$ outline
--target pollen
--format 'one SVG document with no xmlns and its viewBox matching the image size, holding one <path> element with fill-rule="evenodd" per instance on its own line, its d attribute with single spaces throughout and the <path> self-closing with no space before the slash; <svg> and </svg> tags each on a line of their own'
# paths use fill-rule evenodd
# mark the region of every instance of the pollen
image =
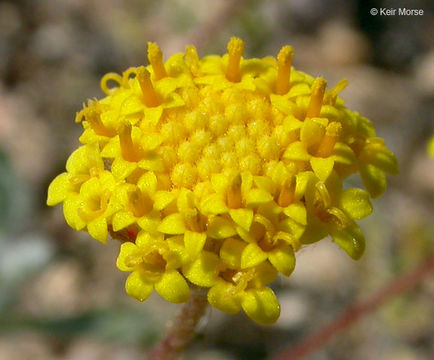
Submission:
<svg viewBox="0 0 434 360">
<path fill-rule="evenodd" d="M 142 91 L 143 99 L 144 103 L 149 107 L 154 107 L 159 105 L 160 101 L 151 81 L 150 72 L 143 67 L 139 67 L 137 70 L 137 79 L 140 85 Z"/>
<path fill-rule="evenodd" d="M 172 55 L 163 63 L 163 54 L 157 43 L 148 43 L 147 56 L 149 63 L 127 69 L 122 74 L 108 73 L 100 81 L 105 98 L 91 100 L 77 113 L 75 121 L 82 126 L 81 145 L 67 160 L 65 172 L 57 176 L 49 186 L 47 205 L 63 204 L 65 220 L 73 229 L 87 232 L 98 241 L 106 242 L 108 235 L 123 242 L 116 264 L 120 270 L 130 273 L 125 286 L 127 294 L 141 301 L 146 300 L 154 290 L 169 302 L 180 303 L 188 301 L 190 284 L 208 289 L 208 303 L 231 315 L 243 310 L 253 321 L 267 326 L 277 321 L 280 311 L 278 300 L 269 286 L 279 273 L 287 277 L 294 271 L 296 251 L 330 235 L 335 243 L 356 260 L 363 254 L 365 238 L 356 221 L 368 216 L 372 210 L 370 199 L 381 195 L 386 189 L 385 173 L 398 173 L 397 160 L 368 119 L 346 108 L 339 94 L 349 84 L 344 78 L 327 91 L 327 80 L 310 76 L 292 67 L 294 52 L 292 46 L 283 46 L 275 59 L 243 59 L 244 42 L 234 36 L 228 43 L 226 55 L 200 57 L 194 45 L 186 46 L 185 53 Z M 358 173 L 366 190 L 344 186 L 346 177 Z"/>
<path fill-rule="evenodd" d="M 277 77 L 276 88 L 276 92 L 278 95 L 282 95 L 286 94 L 289 90 L 290 84 L 290 74 L 292 59 L 294 54 L 292 46 L 284 46 L 280 51 L 277 57 L 278 72 Z"/>
<path fill-rule="evenodd" d="M 227 47 L 228 55 L 228 62 L 226 74 L 227 79 L 232 82 L 239 82 L 241 77 L 240 62 L 242 56 L 244 51 L 244 45 L 243 41 L 239 38 L 233 37 L 229 42 Z"/>
</svg>

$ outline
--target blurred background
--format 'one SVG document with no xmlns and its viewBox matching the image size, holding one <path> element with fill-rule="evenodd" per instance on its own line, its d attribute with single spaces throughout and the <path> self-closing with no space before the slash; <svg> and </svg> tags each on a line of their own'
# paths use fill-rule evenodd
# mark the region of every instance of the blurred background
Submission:
<svg viewBox="0 0 434 360">
<path fill-rule="evenodd" d="M 119 244 L 111 240 L 105 246 L 67 227 L 60 206 L 49 208 L 45 205 L 48 184 L 64 167 L 67 157 L 77 146 L 81 127 L 73 122 L 85 99 L 104 96 L 99 88 L 99 79 L 105 72 L 119 72 L 146 62 L 146 41 L 157 41 L 166 55 L 182 51 L 187 44 L 197 44 L 200 55 L 226 53 L 226 43 L 233 34 L 242 37 L 246 45 L 246 57 L 261 57 L 277 53 L 282 45 L 289 44 L 295 48 L 294 64 L 297 69 L 328 79 L 332 85 L 345 76 L 351 85 L 341 94 L 349 107 L 371 119 L 399 160 L 401 175 L 388 178 L 390 184 L 385 196 L 374 202 L 375 214 L 360 223 L 367 237 L 367 250 L 363 259 L 356 263 L 328 239 L 298 252 L 296 271 L 289 279 L 280 279 L 273 285 L 282 306 L 282 316 L 276 325 L 264 328 L 255 325 L 243 315 L 231 316 L 210 309 L 199 327 L 199 335 L 185 355 L 185 359 L 234 360 L 262 360 L 299 341 L 333 319 L 352 303 L 368 297 L 398 275 L 410 271 L 434 250 L 434 161 L 427 156 L 427 141 L 433 135 L 434 85 L 434 3 L 430 1 L 294 0 L 212 0 L 124 0 L 1 0 L 0 5 L 0 360 L 98 360 L 142 359 L 146 350 L 160 337 L 166 322 L 180 309 L 153 295 L 143 305 L 124 293 L 125 274 L 115 268 Z M 434 359 L 434 277 L 430 276 L 404 295 L 397 297 L 364 318 L 309 359 L 335 359 L 413 360 Z M 372 16 L 370 8 L 396 8 L 404 7 L 424 10 L 423 16 Z"/>
</svg>

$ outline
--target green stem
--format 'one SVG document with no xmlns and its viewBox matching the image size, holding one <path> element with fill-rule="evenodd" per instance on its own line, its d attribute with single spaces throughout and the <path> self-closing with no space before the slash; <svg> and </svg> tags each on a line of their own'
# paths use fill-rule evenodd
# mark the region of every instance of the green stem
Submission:
<svg viewBox="0 0 434 360">
<path fill-rule="evenodd" d="M 193 338 L 195 329 L 198 322 L 204 313 L 207 305 L 207 299 L 205 289 L 193 288 L 189 300 L 184 305 L 180 312 L 174 320 L 167 325 L 167 331 L 160 343 L 147 354 L 147 360 L 171 360 L 176 358 L 184 349 L 192 338 Z"/>
</svg>

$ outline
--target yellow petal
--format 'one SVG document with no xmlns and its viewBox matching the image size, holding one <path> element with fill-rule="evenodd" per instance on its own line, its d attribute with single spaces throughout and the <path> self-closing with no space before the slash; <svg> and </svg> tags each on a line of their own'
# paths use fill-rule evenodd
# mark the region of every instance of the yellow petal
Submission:
<svg viewBox="0 0 434 360">
<path fill-rule="evenodd" d="M 355 260 L 357 260 L 362 256 L 365 249 L 365 239 L 363 234 L 357 224 L 353 223 L 345 229 L 341 231 L 334 230 L 330 232 L 333 239 L 349 256 Z"/>
<path fill-rule="evenodd" d="M 246 291 L 242 298 L 241 304 L 243 309 L 247 316 L 257 323 L 261 325 L 270 325 L 276 322 L 280 315 L 280 305 L 274 293 L 271 289 L 267 288 L 261 289 L 253 289 Z"/>
<path fill-rule="evenodd" d="M 330 175 L 334 165 L 334 161 L 333 157 L 324 158 L 316 157 L 311 157 L 310 162 L 311 166 L 314 173 L 321 181 L 325 181 L 329 176 Z"/>
<path fill-rule="evenodd" d="M 311 157 L 308 153 L 305 147 L 300 141 L 297 141 L 290 144 L 285 151 L 283 155 L 283 158 L 288 160 L 301 161 L 309 161 Z"/>
<path fill-rule="evenodd" d="M 352 165 L 356 162 L 356 158 L 354 153 L 352 149 L 347 145 L 343 143 L 339 142 L 337 142 L 334 147 L 333 154 L 332 158 L 333 157 L 334 161 L 340 164 L 348 165 Z"/>
<path fill-rule="evenodd" d="M 370 194 L 372 198 L 376 198 L 382 195 L 386 188 L 386 177 L 383 171 L 374 166 L 364 164 L 360 166 L 360 173 L 362 180 L 363 184 L 367 190 Z"/>
<path fill-rule="evenodd" d="M 361 152 L 359 156 L 362 161 L 366 163 L 374 166 L 380 169 L 385 172 L 393 174 L 398 174 L 398 163 L 396 158 L 394 154 L 390 150 L 385 147 L 381 147 L 373 145 L 367 145 Z"/>
<path fill-rule="evenodd" d="M 220 214 L 225 213 L 229 210 L 224 199 L 221 194 L 212 194 L 208 196 L 201 202 L 201 212 L 205 215 L 216 215 Z"/>
<path fill-rule="evenodd" d="M 310 171 L 304 171 L 306 172 L 301 172 L 296 175 L 296 187 L 295 191 L 294 196 L 296 200 L 300 200 L 305 194 L 307 190 L 308 189 L 312 186 L 314 181 L 315 181 L 315 175 Z"/>
<path fill-rule="evenodd" d="M 214 190 L 218 193 L 225 193 L 227 188 L 228 188 L 229 182 L 229 177 L 223 174 L 213 174 L 211 177 L 211 184 Z"/>
<path fill-rule="evenodd" d="M 148 134 L 143 134 L 140 143 L 144 151 L 151 151 L 155 149 L 162 143 L 163 139 L 163 138 L 160 134 L 154 133 L 146 133 Z"/>
<path fill-rule="evenodd" d="M 244 229 L 244 230 L 249 231 L 253 220 L 253 210 L 251 209 L 245 209 L 241 208 L 239 209 L 233 209 L 229 210 L 229 213 L 232 219 L 236 224 Z"/>
<path fill-rule="evenodd" d="M 148 108 L 145 111 L 145 118 L 146 122 L 152 126 L 156 126 L 158 124 L 162 114 L 163 110 L 164 109 L 160 106 L 156 106 L 158 107 Z"/>
<path fill-rule="evenodd" d="M 189 287 L 186 281 L 182 275 L 178 271 L 174 270 L 175 271 L 166 272 L 162 277 L 155 285 L 155 289 L 159 295 L 168 301 L 174 303 L 183 303 L 187 301 L 189 297 L 190 293 Z"/>
<path fill-rule="evenodd" d="M 64 172 L 56 177 L 50 184 L 48 189 L 47 204 L 49 206 L 53 206 L 65 200 L 70 190 L 70 183 L 68 179 L 68 173 Z"/>
<path fill-rule="evenodd" d="M 154 209 L 160 211 L 167 207 L 175 198 L 175 196 L 172 192 L 166 191 L 157 191 L 154 196 Z"/>
<path fill-rule="evenodd" d="M 182 215 L 178 213 L 175 213 L 168 216 L 163 219 L 158 227 L 158 231 L 159 231 L 166 234 L 182 234 L 188 229 L 186 229 Z"/>
<path fill-rule="evenodd" d="M 194 284 L 199 286 L 208 287 L 213 286 L 217 281 L 218 277 L 220 260 L 216 254 L 206 251 L 202 251 L 199 256 L 196 260 L 186 265 L 182 268 L 182 272 L 186 278 Z"/>
<path fill-rule="evenodd" d="M 125 211 L 120 211 L 113 215 L 112 221 L 113 231 L 118 231 L 125 228 L 130 225 L 134 223 L 136 219 L 132 214 L 131 212 Z"/>
<path fill-rule="evenodd" d="M 200 252 L 201 252 L 206 241 L 206 235 L 205 233 L 201 233 L 189 231 L 186 231 L 184 235 L 184 241 L 186 250 L 189 256 L 193 259 L 195 259 Z"/>
<path fill-rule="evenodd" d="M 290 276 L 293 271 L 295 267 L 295 256 L 292 247 L 287 244 L 282 244 L 269 252 L 269 260 L 274 267 L 281 273 L 286 276 Z"/>
<path fill-rule="evenodd" d="M 370 202 L 370 198 L 369 193 L 361 189 L 351 188 L 353 189 L 348 189 L 343 192 L 340 199 L 340 203 L 342 208 L 352 219 L 359 220 L 371 214 L 372 210 L 372 206 Z"/>
<path fill-rule="evenodd" d="M 251 189 L 246 195 L 246 204 L 247 206 L 256 207 L 262 204 L 264 204 L 273 200 L 273 198 L 270 193 L 264 190 L 260 189 Z"/>
<path fill-rule="evenodd" d="M 306 225 L 307 223 L 307 217 L 306 208 L 303 202 L 299 202 L 291 204 L 283 210 L 284 214 L 291 218 L 298 223 L 302 225 Z"/>
<path fill-rule="evenodd" d="M 308 225 L 300 238 L 300 242 L 303 244 L 310 244 L 318 241 L 326 237 L 328 234 L 324 226 L 318 222 L 318 223 Z"/>
<path fill-rule="evenodd" d="M 211 219 L 208 226 L 207 233 L 208 236 L 214 239 L 222 239 L 230 237 L 236 235 L 236 231 L 234 226 L 232 222 L 224 218 L 217 216 Z"/>
<path fill-rule="evenodd" d="M 146 281 L 140 276 L 139 272 L 136 271 L 129 275 L 126 281 L 125 288 L 128 295 L 140 301 L 145 301 L 149 297 L 153 290 L 154 286 L 152 283 Z"/>
<path fill-rule="evenodd" d="M 258 245 L 254 243 L 249 243 L 244 249 L 242 253 L 241 262 L 241 268 L 244 269 L 246 268 L 255 266 L 261 263 L 267 259 L 268 255 L 268 254 L 261 249 Z"/>
<path fill-rule="evenodd" d="M 259 265 L 255 267 L 256 273 L 256 277 L 251 281 L 254 283 L 254 287 L 258 288 L 262 288 L 266 285 L 270 284 L 275 280 L 278 275 L 278 273 L 274 267 L 267 261 L 264 261 Z"/>
<path fill-rule="evenodd" d="M 138 219 L 137 222 L 141 229 L 142 229 L 149 232 L 155 232 L 158 227 L 160 223 L 160 216 L 159 212 L 155 211 L 153 211 L 149 213 Z"/>
<path fill-rule="evenodd" d="M 66 221 L 68 225 L 72 228 L 76 230 L 81 230 L 87 225 L 81 218 L 78 214 L 78 209 L 82 200 L 78 194 L 72 194 L 67 197 L 63 203 L 63 213 Z"/>
<path fill-rule="evenodd" d="M 300 139 L 306 149 L 315 144 L 319 144 L 323 138 L 327 126 L 328 120 L 324 118 L 309 118 L 305 120 L 300 132 Z"/>
<path fill-rule="evenodd" d="M 95 239 L 103 243 L 106 243 L 108 234 L 107 226 L 107 222 L 105 218 L 106 217 L 100 216 L 87 224 L 87 229 L 90 235 Z"/>
<path fill-rule="evenodd" d="M 124 160 L 122 157 L 116 157 L 113 162 L 111 166 L 111 171 L 117 180 L 118 179 L 124 179 L 130 175 L 137 167 L 137 163 Z"/>
<path fill-rule="evenodd" d="M 228 266 L 233 269 L 237 269 L 241 268 L 241 256 L 244 249 L 247 245 L 244 241 L 234 238 L 229 238 L 224 241 L 220 249 L 220 259 Z"/>
<path fill-rule="evenodd" d="M 130 272 L 133 271 L 133 268 L 127 265 L 126 266 L 125 259 L 128 257 L 138 251 L 138 250 L 137 246 L 133 243 L 129 242 L 126 242 L 121 245 L 120 250 L 116 263 L 117 268 L 122 271 L 126 271 Z"/>
<path fill-rule="evenodd" d="M 141 191 L 148 193 L 149 195 L 153 195 L 155 193 L 157 186 L 157 179 L 155 175 L 152 171 L 149 171 L 142 175 L 138 181 L 137 184 Z"/>
<path fill-rule="evenodd" d="M 207 298 L 210 305 L 226 313 L 233 315 L 237 313 L 241 310 L 240 297 L 239 293 L 235 291 L 235 289 L 233 285 L 227 282 L 220 280 L 217 284 L 212 287 L 208 292 Z"/>
</svg>

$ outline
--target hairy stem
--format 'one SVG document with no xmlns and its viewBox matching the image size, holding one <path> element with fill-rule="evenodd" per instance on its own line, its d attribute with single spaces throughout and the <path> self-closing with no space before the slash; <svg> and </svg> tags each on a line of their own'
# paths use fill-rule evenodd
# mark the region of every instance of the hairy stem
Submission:
<svg viewBox="0 0 434 360">
<path fill-rule="evenodd" d="M 170 360 L 175 359 L 186 346 L 192 338 L 197 324 L 206 309 L 207 303 L 206 293 L 203 289 L 193 288 L 189 300 L 184 305 L 180 312 L 174 320 L 167 325 L 167 330 L 165 335 L 158 345 L 149 352 L 146 359 L 149 360 Z"/>
<path fill-rule="evenodd" d="M 343 331 L 361 317 L 373 311 L 386 301 L 410 289 L 434 270 L 434 253 L 414 270 L 392 281 L 388 285 L 376 292 L 373 296 L 350 307 L 342 314 L 328 325 L 321 329 L 317 332 L 301 341 L 289 350 L 284 351 L 271 359 L 273 360 L 296 360 L 304 358 L 316 351 L 322 348 L 322 346 L 332 338 Z"/>
</svg>

